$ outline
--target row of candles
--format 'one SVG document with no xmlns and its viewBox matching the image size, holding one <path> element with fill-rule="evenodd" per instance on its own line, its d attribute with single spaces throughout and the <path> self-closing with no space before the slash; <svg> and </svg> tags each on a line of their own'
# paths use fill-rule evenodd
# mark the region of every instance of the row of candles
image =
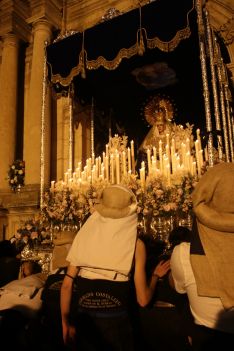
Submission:
<svg viewBox="0 0 234 351">
<path fill-rule="evenodd" d="M 143 160 L 139 172 L 140 181 L 143 188 L 145 186 L 146 176 L 156 177 L 159 175 L 164 175 L 169 186 L 171 183 L 171 175 L 176 174 L 176 172 L 189 173 L 194 176 L 201 177 L 201 170 L 204 160 L 203 151 L 201 145 L 200 131 L 198 128 L 197 133 L 197 139 L 195 142 L 195 153 L 192 151 L 190 138 L 186 140 L 185 143 L 181 143 L 180 150 L 180 155 L 176 150 L 175 140 L 173 139 L 169 140 L 169 134 L 166 135 L 166 144 L 164 149 L 161 139 L 159 142 L 159 147 L 158 151 L 155 146 L 151 149 L 147 149 L 147 166 Z M 127 177 L 132 174 L 136 174 L 135 165 L 134 142 L 133 139 L 130 143 L 130 147 L 127 147 L 125 151 L 118 151 L 117 149 L 113 152 L 110 151 L 109 143 L 106 145 L 106 149 L 102 156 L 96 157 L 93 153 L 92 157 L 87 159 L 84 167 L 82 168 L 81 162 L 79 162 L 74 172 L 70 168 L 64 175 L 64 185 L 69 187 L 78 186 L 85 182 L 91 183 L 100 180 L 105 180 L 112 184 L 119 184 L 123 178 Z M 55 181 L 51 181 L 51 191 L 55 190 Z"/>
</svg>

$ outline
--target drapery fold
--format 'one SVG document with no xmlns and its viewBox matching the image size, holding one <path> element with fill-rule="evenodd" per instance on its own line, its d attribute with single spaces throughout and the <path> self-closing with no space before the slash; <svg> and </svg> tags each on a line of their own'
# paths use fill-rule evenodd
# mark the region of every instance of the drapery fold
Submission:
<svg viewBox="0 0 234 351">
<path fill-rule="evenodd" d="M 188 39 L 191 33 L 189 21 L 189 15 L 194 9 L 194 0 L 180 0 L 179 2 L 172 0 L 157 0 L 149 4 L 126 13 L 88 29 L 83 33 L 76 33 L 52 44 L 47 47 L 47 59 L 49 70 L 49 78 L 52 83 L 58 83 L 64 86 L 70 85 L 74 77 L 80 74 L 85 79 L 85 70 L 95 70 L 102 67 L 108 70 L 113 70 L 117 68 L 123 59 L 128 59 L 136 55 L 143 55 L 148 50 L 157 48 L 165 52 L 173 51 L 179 44 L 183 40 Z"/>
</svg>

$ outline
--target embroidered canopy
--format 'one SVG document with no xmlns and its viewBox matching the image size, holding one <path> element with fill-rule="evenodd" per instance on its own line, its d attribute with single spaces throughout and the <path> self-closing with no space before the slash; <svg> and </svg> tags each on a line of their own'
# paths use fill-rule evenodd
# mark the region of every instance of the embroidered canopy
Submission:
<svg viewBox="0 0 234 351">
<path fill-rule="evenodd" d="M 102 67 L 108 70 L 113 70 L 117 68 L 123 59 L 127 59 L 137 55 L 143 55 L 148 50 L 157 48 L 165 52 L 169 52 L 174 50 L 182 40 L 188 39 L 191 33 L 190 26 L 190 15 L 194 8 L 194 1 L 192 0 L 156 0 L 144 6 L 123 14 L 118 13 L 118 16 L 114 17 L 112 12 L 111 20 L 107 20 L 108 16 L 103 16 L 103 19 L 93 27 L 86 30 L 82 33 L 78 32 L 72 35 L 62 34 L 52 44 L 47 47 L 47 60 L 49 68 L 49 77 L 52 83 L 58 83 L 64 86 L 69 86 L 75 76 L 81 75 L 84 78 L 86 70 L 95 70 Z"/>
</svg>

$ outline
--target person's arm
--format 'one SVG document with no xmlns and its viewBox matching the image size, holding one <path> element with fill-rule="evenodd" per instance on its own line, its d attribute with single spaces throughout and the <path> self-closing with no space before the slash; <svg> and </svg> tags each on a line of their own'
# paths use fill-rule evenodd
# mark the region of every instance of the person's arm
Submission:
<svg viewBox="0 0 234 351">
<path fill-rule="evenodd" d="M 70 343 L 74 341 L 76 333 L 75 328 L 74 326 L 70 325 L 70 309 L 72 296 L 73 286 L 74 280 L 78 272 L 78 268 L 74 266 L 70 265 L 68 268 L 61 287 L 60 302 L 61 314 L 62 322 L 63 338 L 65 345 Z"/>
<path fill-rule="evenodd" d="M 151 278 L 149 282 L 147 282 L 146 269 L 145 270 L 146 260 L 146 250 L 145 245 L 139 238 L 137 241 L 135 255 L 135 265 L 134 280 L 136 291 L 137 302 L 138 302 L 140 306 L 145 307 L 149 303 L 153 296 L 158 279 L 162 277 L 169 271 L 170 267 L 170 260 L 164 261 L 160 261 L 153 271 Z"/>
</svg>

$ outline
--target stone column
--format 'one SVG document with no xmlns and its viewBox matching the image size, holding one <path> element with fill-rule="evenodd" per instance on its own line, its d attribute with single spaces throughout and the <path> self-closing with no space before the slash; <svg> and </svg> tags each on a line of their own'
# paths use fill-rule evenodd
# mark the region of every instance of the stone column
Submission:
<svg viewBox="0 0 234 351">
<path fill-rule="evenodd" d="M 233 89 L 234 87 L 234 63 L 231 63 L 226 65 L 228 69 L 229 69 L 231 73 L 231 78 L 230 76 L 232 85 L 231 89 Z"/>
<path fill-rule="evenodd" d="M 57 144 L 56 149 L 57 147 L 57 157 L 56 161 L 57 169 L 56 173 L 57 175 L 57 180 L 62 179 L 64 179 L 64 172 L 66 172 L 68 168 L 68 147 L 67 143 L 68 135 L 68 126 L 67 124 L 68 120 L 66 117 L 68 109 L 68 101 L 67 97 L 60 97 L 57 101 Z"/>
<path fill-rule="evenodd" d="M 15 155 L 16 135 L 17 102 L 18 65 L 19 43 L 18 38 L 13 34 L 8 34 L 3 38 L 2 55 L 2 59 L 0 71 L 0 142 L 0 158 L 1 162 L 0 171 L 0 188 L 6 189 L 8 186 L 8 182 L 6 179 L 9 166 L 14 160 Z"/>
<path fill-rule="evenodd" d="M 31 75 L 30 79 L 27 112 L 24 123 L 24 150 L 25 170 L 26 176 L 25 181 L 26 185 L 36 185 L 40 184 L 40 168 L 41 146 L 41 128 L 43 87 L 43 76 L 45 48 L 45 41 L 49 42 L 51 37 L 51 26 L 46 20 L 41 20 L 33 24 L 34 29 L 32 34 L 34 34 L 32 59 L 31 68 Z M 51 122 L 49 100 L 46 96 L 45 123 L 45 166 L 46 170 L 45 174 L 45 184 L 49 183 L 49 174 L 48 170 L 50 167 L 50 126 Z M 47 95 L 48 93 L 48 88 L 47 89 Z"/>
</svg>

